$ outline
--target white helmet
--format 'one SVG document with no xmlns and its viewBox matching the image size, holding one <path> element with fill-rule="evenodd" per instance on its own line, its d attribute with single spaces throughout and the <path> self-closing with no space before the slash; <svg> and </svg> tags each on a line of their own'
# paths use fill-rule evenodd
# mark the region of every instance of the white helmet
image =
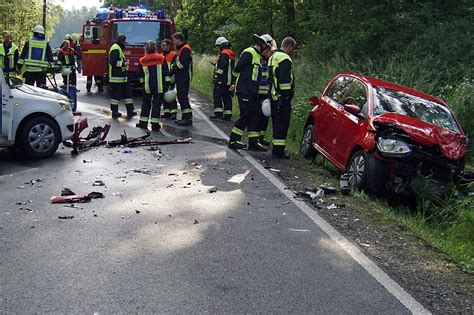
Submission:
<svg viewBox="0 0 474 315">
<path fill-rule="evenodd" d="M 33 28 L 33 32 L 36 33 L 40 34 L 45 35 L 45 31 L 43 26 L 41 25 L 37 25 Z"/>
<path fill-rule="evenodd" d="M 263 116 L 270 117 L 271 115 L 271 103 L 269 99 L 268 98 L 262 101 L 262 113 L 265 115 Z"/>
<path fill-rule="evenodd" d="M 164 93 L 164 100 L 168 103 L 174 102 L 176 99 L 176 91 L 173 89 L 174 90 L 170 90 Z"/>
<path fill-rule="evenodd" d="M 270 47 L 271 50 L 276 50 L 277 48 L 277 46 L 275 40 L 268 34 L 264 34 L 260 36 L 260 39 L 262 39 L 266 45 Z"/>
<path fill-rule="evenodd" d="M 64 67 L 61 72 L 62 75 L 65 76 L 69 75 L 73 72 L 72 71 L 69 67 Z"/>
<path fill-rule="evenodd" d="M 219 45 L 225 44 L 229 42 L 226 38 L 221 36 L 222 37 L 218 37 L 215 42 L 216 47 L 217 46 L 221 46 Z"/>
</svg>

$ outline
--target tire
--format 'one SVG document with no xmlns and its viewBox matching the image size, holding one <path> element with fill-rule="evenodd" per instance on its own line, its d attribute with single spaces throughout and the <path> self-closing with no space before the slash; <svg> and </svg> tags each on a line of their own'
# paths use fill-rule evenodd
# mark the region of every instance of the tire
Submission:
<svg viewBox="0 0 474 315">
<path fill-rule="evenodd" d="M 45 158 L 55 153 L 59 145 L 61 138 L 61 134 L 59 128 L 53 119 L 46 117 L 40 116 L 38 117 L 32 117 L 22 124 L 17 143 L 20 150 L 29 157 L 39 159 Z"/>
<path fill-rule="evenodd" d="M 363 190 L 367 189 L 368 185 L 368 178 L 370 178 L 369 172 L 370 172 L 368 157 L 366 153 L 362 150 L 358 150 L 352 155 L 347 168 L 347 173 L 349 176 L 349 185 L 352 189 Z"/>
<path fill-rule="evenodd" d="M 301 156 L 307 159 L 312 159 L 315 157 L 317 153 L 313 146 L 314 134 L 314 126 L 311 124 L 305 128 L 300 144 L 300 148 L 299 152 Z"/>
</svg>

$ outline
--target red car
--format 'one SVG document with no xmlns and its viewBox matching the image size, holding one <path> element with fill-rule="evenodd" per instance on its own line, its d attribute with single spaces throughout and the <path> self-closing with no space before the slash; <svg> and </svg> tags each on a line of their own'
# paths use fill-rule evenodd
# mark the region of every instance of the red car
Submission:
<svg viewBox="0 0 474 315">
<path fill-rule="evenodd" d="M 460 179 L 463 172 L 467 147 L 467 139 L 458 121 L 447 104 L 433 96 L 389 82 L 353 73 L 341 73 L 331 80 L 319 99 L 314 96 L 309 99 L 313 108 L 307 117 L 299 154 L 307 158 L 313 158 L 318 151 L 341 171 L 348 173 L 350 188 L 365 189 L 378 192 L 386 190 L 398 193 L 411 193 L 421 186 L 430 189 L 434 187 L 446 187 L 446 183 Z"/>
</svg>

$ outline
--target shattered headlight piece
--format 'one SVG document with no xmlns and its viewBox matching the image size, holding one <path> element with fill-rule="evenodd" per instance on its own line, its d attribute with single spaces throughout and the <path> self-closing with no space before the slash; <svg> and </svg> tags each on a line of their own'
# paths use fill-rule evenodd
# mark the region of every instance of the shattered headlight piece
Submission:
<svg viewBox="0 0 474 315">
<path fill-rule="evenodd" d="M 405 142 L 399 140 L 393 139 L 387 139 L 381 137 L 377 139 L 376 143 L 378 148 L 382 155 L 389 157 L 402 157 L 410 155 L 412 151 L 409 145 Z"/>
</svg>

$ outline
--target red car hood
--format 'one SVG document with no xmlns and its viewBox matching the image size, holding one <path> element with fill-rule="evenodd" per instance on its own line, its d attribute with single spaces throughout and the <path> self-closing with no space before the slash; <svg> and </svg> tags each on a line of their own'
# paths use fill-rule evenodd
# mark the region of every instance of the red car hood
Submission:
<svg viewBox="0 0 474 315">
<path fill-rule="evenodd" d="M 458 160 L 464 156 L 466 151 L 465 136 L 454 132 L 448 129 L 437 126 L 405 115 L 394 113 L 388 113 L 375 117 L 372 121 L 384 124 L 396 126 L 407 132 L 411 140 L 417 143 L 430 147 L 435 145 L 439 147 L 444 156 L 451 160 Z"/>
</svg>

